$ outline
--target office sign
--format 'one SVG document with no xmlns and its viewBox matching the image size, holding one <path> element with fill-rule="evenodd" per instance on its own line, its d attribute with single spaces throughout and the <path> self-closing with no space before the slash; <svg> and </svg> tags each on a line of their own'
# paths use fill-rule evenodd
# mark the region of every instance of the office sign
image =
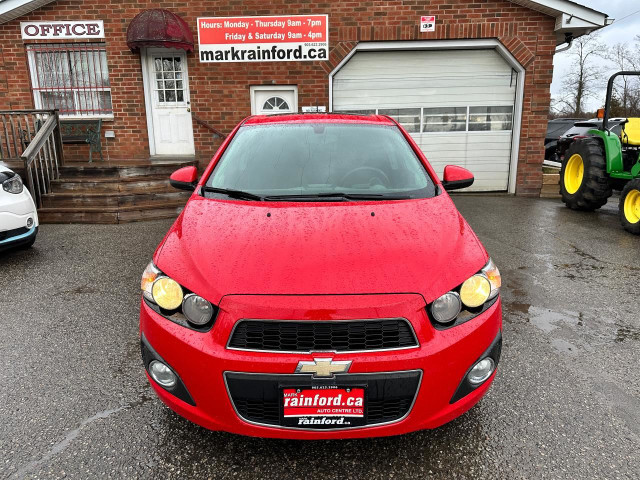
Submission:
<svg viewBox="0 0 640 480">
<path fill-rule="evenodd" d="M 328 15 L 292 15 L 287 16 L 233 17 L 210 17 L 197 19 L 198 31 L 199 57 L 201 62 L 250 62 L 273 61 L 323 61 L 328 59 Z"/>
<path fill-rule="evenodd" d="M 104 26 L 102 20 L 88 20 L 84 21 L 52 21 L 20 22 L 22 39 L 26 40 L 33 39 L 64 39 L 87 38 L 104 38 Z"/>
</svg>

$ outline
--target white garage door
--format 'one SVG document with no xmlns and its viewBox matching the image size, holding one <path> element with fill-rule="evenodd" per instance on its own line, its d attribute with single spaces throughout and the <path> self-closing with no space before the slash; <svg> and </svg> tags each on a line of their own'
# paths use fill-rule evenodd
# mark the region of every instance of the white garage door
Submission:
<svg viewBox="0 0 640 480">
<path fill-rule="evenodd" d="M 441 176 L 445 165 L 452 164 L 463 166 L 473 172 L 476 178 L 472 191 L 506 191 L 508 186 L 517 74 L 494 49 L 486 50 L 392 51 L 357 52 L 333 77 L 333 111 L 343 111 L 386 114 L 392 116 L 410 132 L 437 172 Z"/>
</svg>

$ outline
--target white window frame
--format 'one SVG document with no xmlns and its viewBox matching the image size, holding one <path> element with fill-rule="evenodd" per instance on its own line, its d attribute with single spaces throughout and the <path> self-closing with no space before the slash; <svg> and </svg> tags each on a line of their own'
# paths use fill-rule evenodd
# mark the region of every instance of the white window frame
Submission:
<svg viewBox="0 0 640 480">
<path fill-rule="evenodd" d="M 376 108 L 354 109 L 353 111 L 347 110 L 342 110 L 339 112 L 354 113 L 364 110 L 371 110 L 375 115 L 380 115 L 380 110 L 400 110 L 404 109 L 411 110 L 420 110 L 420 121 L 419 126 L 420 130 L 417 132 L 407 132 L 413 135 L 417 134 L 432 135 L 463 135 L 470 134 L 474 135 L 507 133 L 510 134 L 513 132 L 513 117 L 515 109 L 513 104 L 484 104 L 460 106 L 443 105 L 423 107 L 390 107 Z M 507 130 L 469 130 L 470 120 L 470 109 L 474 107 L 512 107 L 512 128 Z M 439 131 L 424 131 L 424 109 L 445 109 L 447 108 L 463 108 L 466 110 L 465 117 L 465 130 L 456 130 L 437 132 Z M 403 123 L 397 122 L 404 127 Z"/>
<path fill-rule="evenodd" d="M 256 104 L 256 92 L 261 91 L 282 91 L 293 92 L 294 98 L 294 104 L 292 107 L 292 113 L 295 113 L 299 110 L 298 105 L 298 85 L 256 85 L 254 86 L 250 86 L 250 95 L 251 109 L 252 115 L 256 114 L 255 112 L 261 111 L 261 106 Z"/>
<path fill-rule="evenodd" d="M 30 45 L 60 45 L 55 43 L 39 43 L 37 44 L 30 44 L 26 45 L 27 58 L 29 67 L 29 72 L 31 84 L 31 88 L 34 100 L 34 105 L 36 109 L 46 109 L 49 105 L 44 105 L 40 93 L 48 91 L 46 87 L 41 90 L 36 66 L 35 55 L 36 51 Z M 108 114 L 94 114 L 90 115 L 76 114 L 60 113 L 60 118 L 67 119 L 96 119 L 113 120 L 114 116 L 113 111 L 113 98 L 111 94 L 111 107 L 112 113 Z M 111 86 L 107 87 L 90 87 L 89 92 L 112 92 Z M 78 92 L 84 88 L 82 86 L 71 90 L 74 96 L 74 105 L 80 105 L 80 101 L 78 97 Z M 97 42 L 100 46 L 105 48 L 106 55 L 106 44 L 103 42 Z M 56 88 L 52 87 L 49 91 L 56 92 Z M 107 73 L 110 82 L 108 66 L 107 61 Z M 73 50 L 71 47 L 67 50 Z M 66 45 L 74 45 L 71 43 Z M 62 47 L 60 50 L 63 51 Z"/>
</svg>

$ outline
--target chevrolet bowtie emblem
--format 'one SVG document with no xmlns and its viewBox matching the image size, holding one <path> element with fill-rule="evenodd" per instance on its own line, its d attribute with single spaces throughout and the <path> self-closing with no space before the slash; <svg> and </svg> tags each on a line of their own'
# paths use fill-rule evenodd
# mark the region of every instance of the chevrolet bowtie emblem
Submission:
<svg viewBox="0 0 640 480">
<path fill-rule="evenodd" d="M 331 377 L 335 374 L 348 372 L 351 365 L 352 361 L 334 361 L 330 358 L 318 358 L 311 361 L 300 361 L 297 366 L 295 373 L 313 373 L 313 377 Z"/>
</svg>

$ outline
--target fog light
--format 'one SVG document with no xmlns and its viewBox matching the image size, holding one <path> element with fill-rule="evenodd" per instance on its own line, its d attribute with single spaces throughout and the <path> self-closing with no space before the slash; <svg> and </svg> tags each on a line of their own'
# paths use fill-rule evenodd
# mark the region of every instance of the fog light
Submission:
<svg viewBox="0 0 640 480">
<path fill-rule="evenodd" d="M 27 220 L 26 224 L 27 228 L 31 228 L 33 225 L 33 218 L 29 217 Z"/>
<path fill-rule="evenodd" d="M 177 384 L 177 377 L 169 367 L 160 361 L 155 360 L 149 363 L 149 374 L 157 383 L 166 388 L 170 388 Z"/>
<path fill-rule="evenodd" d="M 494 360 L 490 357 L 486 357 L 475 364 L 467 376 L 470 383 L 474 385 L 478 385 L 485 381 L 490 377 L 494 370 Z"/>
</svg>

